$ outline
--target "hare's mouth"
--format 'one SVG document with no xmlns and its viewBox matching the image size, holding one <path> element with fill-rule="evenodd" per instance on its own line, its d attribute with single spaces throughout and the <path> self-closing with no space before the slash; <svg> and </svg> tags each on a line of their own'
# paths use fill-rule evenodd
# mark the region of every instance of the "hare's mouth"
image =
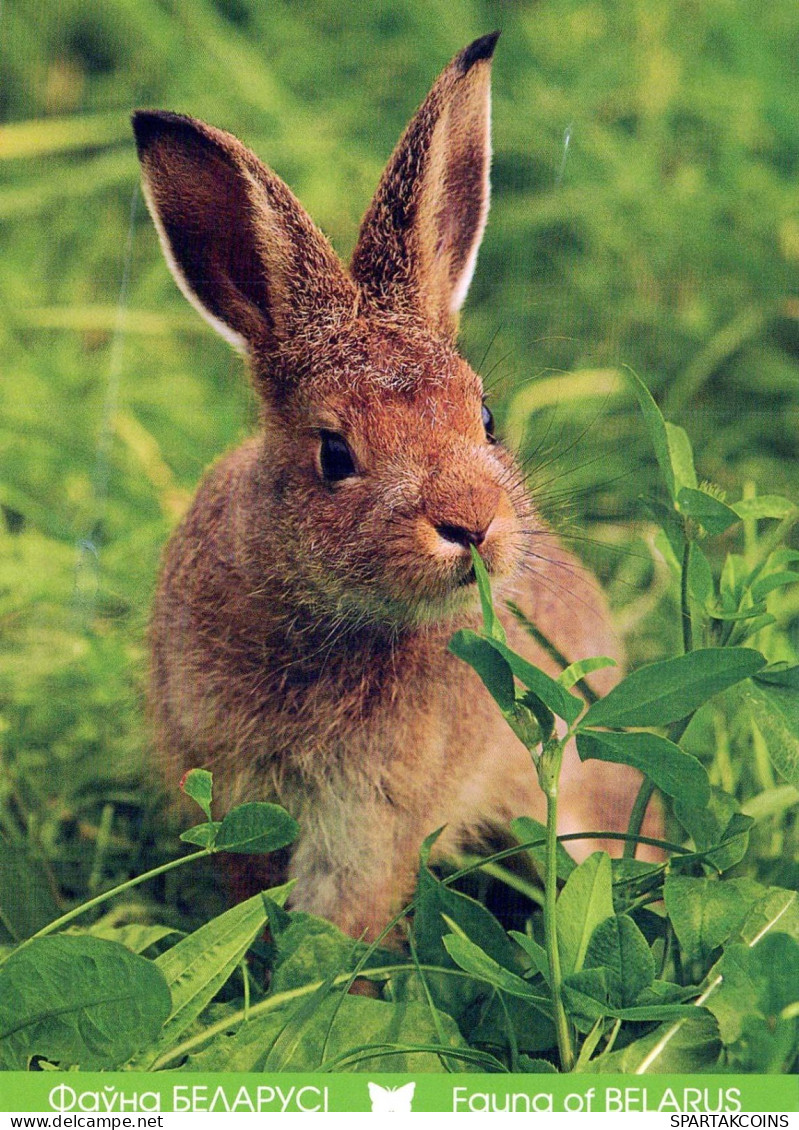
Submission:
<svg viewBox="0 0 799 1130">
<path fill-rule="evenodd" d="M 457 585 L 458 588 L 467 587 L 472 584 L 476 583 L 476 576 L 474 566 L 471 566 L 465 574 L 458 580 Z"/>
</svg>

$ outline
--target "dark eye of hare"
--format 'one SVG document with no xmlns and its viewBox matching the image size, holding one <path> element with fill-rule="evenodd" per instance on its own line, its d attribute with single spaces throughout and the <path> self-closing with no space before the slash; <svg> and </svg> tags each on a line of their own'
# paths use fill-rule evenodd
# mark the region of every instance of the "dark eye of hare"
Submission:
<svg viewBox="0 0 799 1130">
<path fill-rule="evenodd" d="M 494 431 L 495 425 L 493 415 L 487 405 L 483 402 L 482 409 L 482 421 L 486 434 L 487 439 L 492 443 L 496 442 Z"/>
<path fill-rule="evenodd" d="M 337 482 L 356 474 L 356 470 L 354 460 L 348 444 L 340 434 L 331 431 L 321 430 L 320 465 L 323 478 L 328 482 Z"/>
</svg>

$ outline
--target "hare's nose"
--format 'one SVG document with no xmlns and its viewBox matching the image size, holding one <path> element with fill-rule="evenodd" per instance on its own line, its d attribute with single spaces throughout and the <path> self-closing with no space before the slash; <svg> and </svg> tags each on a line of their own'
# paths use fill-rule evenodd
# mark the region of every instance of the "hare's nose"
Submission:
<svg viewBox="0 0 799 1130">
<path fill-rule="evenodd" d="M 477 529 L 470 529 L 464 526 L 444 523 L 435 526 L 436 532 L 446 541 L 457 544 L 467 549 L 472 546 L 478 549 L 485 539 L 488 527 Z"/>
</svg>

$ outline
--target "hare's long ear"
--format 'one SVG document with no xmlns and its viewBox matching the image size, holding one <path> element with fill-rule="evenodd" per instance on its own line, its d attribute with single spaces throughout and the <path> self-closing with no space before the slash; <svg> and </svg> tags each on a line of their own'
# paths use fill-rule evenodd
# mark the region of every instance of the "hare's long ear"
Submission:
<svg viewBox="0 0 799 1130">
<path fill-rule="evenodd" d="M 352 300 L 353 287 L 337 257 L 286 185 L 233 136 L 190 118 L 166 112 L 139 111 L 132 117 L 143 173 L 145 193 L 169 266 L 181 290 L 217 331 L 240 350 L 277 345 L 310 318 L 328 309 L 331 303 Z"/>
<path fill-rule="evenodd" d="M 457 313 L 466 296 L 487 218 L 489 199 L 490 133 L 490 64 L 499 32 L 480 38 L 458 54 L 440 76 L 429 95 L 408 126 L 386 168 L 373 201 L 363 221 L 350 270 L 368 300 L 389 311 L 409 314 L 442 335 L 453 336 L 457 326 Z"/>
</svg>

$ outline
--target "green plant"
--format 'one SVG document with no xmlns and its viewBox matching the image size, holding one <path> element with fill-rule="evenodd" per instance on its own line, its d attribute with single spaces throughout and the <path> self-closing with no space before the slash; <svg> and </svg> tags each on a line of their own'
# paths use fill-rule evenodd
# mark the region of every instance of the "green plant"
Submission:
<svg viewBox="0 0 799 1130">
<path fill-rule="evenodd" d="M 181 836 L 200 850 L 129 880 L 52 921 L 6 953 L 0 972 L 0 1065 L 20 1068 L 36 1059 L 60 1066 L 249 1070 L 310 1069 L 544 1071 L 787 1071 L 799 1052 L 799 899 L 796 892 L 732 873 L 745 857 L 754 819 L 711 781 L 705 764 L 680 744 L 705 704 L 734 687 L 775 769 L 794 791 L 799 784 L 798 666 L 768 661 L 750 642 L 773 623 L 767 596 L 797 581 L 799 553 L 780 546 L 798 511 L 782 498 L 749 499 L 727 505 L 710 486 L 698 484 L 686 434 L 665 422 L 643 383 L 631 376 L 667 487 L 669 502 L 656 507 L 679 586 L 683 654 L 635 669 L 601 700 L 587 687 L 585 676 L 611 661 L 600 657 L 579 661 L 552 679 L 508 648 L 479 553 L 472 551 L 483 611 L 483 631 L 458 631 L 450 648 L 478 672 L 509 724 L 527 746 L 547 800 L 547 827 L 522 816 L 511 825 L 518 844 L 440 878 L 428 866 L 436 832 L 423 845 L 416 895 L 381 936 L 407 920 L 407 953 L 350 940 L 322 919 L 283 909 L 291 884 L 262 892 L 163 949 L 169 931 L 155 925 L 115 928 L 102 919 L 78 933 L 63 931 L 79 917 L 150 879 L 207 855 L 228 851 L 270 852 L 293 841 L 297 825 L 281 807 L 260 802 L 238 806 L 219 821 L 211 819 L 212 777 L 202 769 L 188 773 L 182 787 L 207 817 Z M 575 739 L 580 757 L 632 764 L 645 774 L 619 860 L 597 851 L 577 866 L 562 846 L 572 839 L 608 835 L 601 829 L 557 837 L 558 780 L 564 746 Z M 531 914 L 526 931 L 506 930 L 485 907 L 455 887 L 460 878 L 523 852 L 532 853 L 544 872 L 543 914 Z M 700 543 L 739 522 L 776 517 L 781 524 L 757 545 L 754 561 L 728 554 L 717 586 Z M 656 841 L 639 834 L 646 805 L 657 787 L 672 803 L 676 842 Z M 382 1000 L 348 994 L 359 977 L 380 985 Z M 662 863 L 636 860 L 635 845 L 643 840 L 663 850 Z M 241 1001 L 216 998 L 236 970 L 241 969 Z M 759 796 L 760 807 L 784 801 L 784 787 L 768 783 Z M 253 952 L 270 972 L 260 981 L 241 963 Z M 269 944 L 256 940 L 268 925 Z"/>
<path fill-rule="evenodd" d="M 574 1069 L 573 1032 L 591 1021 L 590 1038 L 583 1043 L 578 1064 L 627 1069 L 641 1050 L 639 1069 L 656 1061 L 685 1025 L 701 1025 L 698 1014 L 677 1006 L 675 1023 L 612 1061 L 609 1047 L 591 1059 L 607 1020 L 666 1021 L 670 1003 L 694 997 L 693 1005 L 715 1015 L 729 1062 L 762 1070 L 788 1068 L 796 1053 L 795 988 L 787 988 L 799 967 L 795 897 L 786 891 L 775 918 L 747 926 L 747 912 L 776 894 L 756 885 L 742 890 L 740 880 L 717 885 L 696 870 L 723 873 L 742 860 L 752 819 L 741 814 L 731 796 L 713 796 L 704 765 L 679 745 L 698 710 L 714 696 L 748 679 L 744 695 L 756 725 L 769 735 L 765 744 L 775 768 L 795 787 L 799 784 L 798 668 L 782 662 L 769 666 L 760 651 L 739 645 L 776 620 L 766 609 L 766 594 L 799 581 L 799 553 L 780 547 L 781 538 L 799 518 L 799 511 L 783 498 L 753 499 L 728 506 L 709 485 L 699 486 L 687 433 L 665 421 L 645 385 L 632 373 L 631 384 L 643 412 L 670 500 L 655 507 L 679 581 L 683 655 L 636 669 L 600 701 L 587 689 L 588 706 L 569 692 L 588 672 L 612 661 L 597 657 L 567 667 L 555 682 L 508 649 L 503 630 L 493 611 L 488 576 L 473 550 L 483 606 L 484 632 L 460 631 L 450 648 L 475 668 L 511 727 L 530 750 L 547 803 L 545 853 L 544 947 L 518 937 L 549 989 L 561 1067 Z M 575 739 L 580 757 L 633 765 L 645 774 L 630 820 L 623 858 L 613 874 L 608 856 L 598 852 L 574 871 L 558 897 L 556 828 L 559 775 L 564 746 Z M 693 841 L 693 850 L 660 844 L 669 854 L 668 863 L 635 867 L 635 849 L 646 808 L 656 787 L 671 798 L 678 821 Z M 726 559 L 718 591 L 700 541 L 747 518 L 782 518 L 781 526 L 761 548 L 753 567 L 733 554 Z M 681 972 L 723 945 L 723 954 L 692 993 L 662 977 L 669 965 L 665 935 L 660 977 L 656 979 L 653 952 L 630 911 L 665 900 L 664 923 L 675 946 L 670 968 Z M 763 1004 L 741 990 L 746 978 L 768 996 L 766 969 L 779 962 L 769 1030 Z M 459 965 L 474 970 L 475 947 L 464 937 L 447 948 Z M 748 1041 L 756 1030 L 762 1043 L 754 1055 Z M 737 961 L 745 971 L 737 980 L 729 975 Z M 650 731 L 668 725 L 667 737 Z M 555 717 L 565 725 L 556 733 Z"/>
</svg>

